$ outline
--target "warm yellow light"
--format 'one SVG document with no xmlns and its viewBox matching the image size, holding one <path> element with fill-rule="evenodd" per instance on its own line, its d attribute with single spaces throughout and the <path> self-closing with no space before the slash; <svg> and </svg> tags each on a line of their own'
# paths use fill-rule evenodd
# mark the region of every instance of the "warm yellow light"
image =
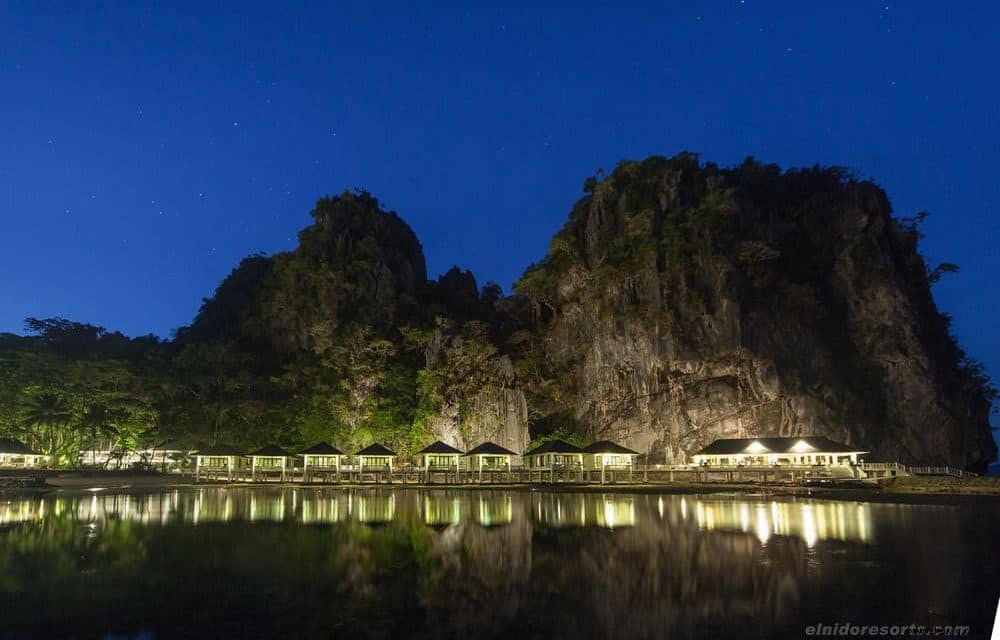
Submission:
<svg viewBox="0 0 1000 640">
<path fill-rule="evenodd" d="M 745 451 L 749 453 L 759 453 L 764 452 L 769 450 L 765 446 L 758 441 L 754 441 L 746 447 Z"/>
<path fill-rule="evenodd" d="M 812 451 L 816 449 L 803 440 L 800 440 L 791 447 L 791 451 L 799 453 L 803 452 Z"/>
<path fill-rule="evenodd" d="M 813 506 L 808 504 L 803 504 L 801 508 L 802 528 L 802 536 L 808 547 L 813 547 L 816 543 L 819 537 L 818 529 L 816 519 L 816 515 Z"/>
</svg>

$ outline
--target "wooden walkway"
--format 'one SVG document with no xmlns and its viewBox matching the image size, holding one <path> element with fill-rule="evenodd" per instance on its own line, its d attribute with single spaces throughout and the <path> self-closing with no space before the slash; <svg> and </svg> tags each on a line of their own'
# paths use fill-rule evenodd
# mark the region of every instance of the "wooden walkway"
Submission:
<svg viewBox="0 0 1000 640">
<path fill-rule="evenodd" d="M 931 475 L 961 477 L 976 477 L 973 473 L 949 467 L 908 466 L 898 463 L 863 463 L 856 465 L 748 465 L 713 466 L 675 465 L 638 465 L 634 468 L 584 469 L 576 466 L 532 468 L 522 467 L 474 470 L 439 467 L 428 469 L 406 465 L 389 468 L 359 470 L 352 466 L 344 466 L 338 470 L 309 468 L 305 476 L 301 468 L 288 469 L 284 478 L 280 473 L 263 474 L 258 467 L 256 478 L 252 478 L 250 468 L 234 470 L 231 479 L 225 470 L 217 471 L 201 468 L 201 481 L 249 483 L 360 484 L 443 485 L 453 486 L 489 484 L 522 485 L 646 483 L 740 483 L 744 482 L 805 484 L 813 482 L 863 480 L 872 481 L 876 479 L 910 475 Z"/>
</svg>

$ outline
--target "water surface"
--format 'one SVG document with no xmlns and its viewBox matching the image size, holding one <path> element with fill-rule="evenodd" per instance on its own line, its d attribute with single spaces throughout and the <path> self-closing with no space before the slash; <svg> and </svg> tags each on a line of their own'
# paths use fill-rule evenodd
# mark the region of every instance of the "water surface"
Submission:
<svg viewBox="0 0 1000 640">
<path fill-rule="evenodd" d="M 745 496 L 699 496 L 555 493 L 535 491 L 232 487 L 135 494 L 98 492 L 0 500 L 0 637 L 342 637 L 346 638 L 417 637 L 620 638 L 803 637 L 804 627 L 817 623 L 971 625 L 974 634 L 986 635 L 1000 595 L 997 537 L 1000 509 L 994 504 L 979 506 L 904 505 Z"/>
</svg>

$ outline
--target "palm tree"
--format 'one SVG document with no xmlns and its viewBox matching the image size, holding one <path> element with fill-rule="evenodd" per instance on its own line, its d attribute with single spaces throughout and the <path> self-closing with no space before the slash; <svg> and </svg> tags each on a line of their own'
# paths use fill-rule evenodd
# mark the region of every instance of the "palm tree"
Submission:
<svg viewBox="0 0 1000 640">
<path fill-rule="evenodd" d="M 89 406 L 81 421 L 81 426 L 88 430 L 91 440 L 90 444 L 92 455 L 91 464 L 96 466 L 96 449 L 98 442 L 102 441 L 108 436 L 113 434 L 113 430 L 109 424 L 111 420 L 110 412 L 105 404 L 94 404 Z"/>
<path fill-rule="evenodd" d="M 52 392 L 45 392 L 33 397 L 29 402 L 24 414 L 25 425 L 36 432 L 32 433 L 33 438 L 41 443 L 43 451 L 48 454 L 54 454 L 57 449 L 57 441 L 61 441 L 64 435 L 61 431 L 71 421 L 73 416 L 69 402 L 59 394 Z"/>
</svg>

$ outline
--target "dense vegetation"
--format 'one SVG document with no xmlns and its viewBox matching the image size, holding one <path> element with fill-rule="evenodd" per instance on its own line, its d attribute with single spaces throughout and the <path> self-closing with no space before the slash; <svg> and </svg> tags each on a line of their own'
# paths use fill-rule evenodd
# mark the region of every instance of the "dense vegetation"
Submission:
<svg viewBox="0 0 1000 640">
<path fill-rule="evenodd" d="M 244 259 L 203 304 L 192 325 L 180 328 L 169 343 L 150 336 L 131 340 L 101 328 L 60 319 L 26 320 L 27 337 L 4 335 L 0 344 L 0 434 L 21 437 L 38 449 L 70 462 L 93 444 L 110 444 L 117 450 L 174 439 L 191 444 L 225 442 L 249 448 L 275 442 L 294 448 L 326 439 L 348 449 L 377 440 L 406 452 L 429 442 L 428 420 L 447 402 L 466 410 L 466 400 L 493 375 L 490 362 L 497 354 L 499 287 L 491 284 L 480 289 L 472 273 L 454 268 L 435 281 L 427 282 L 422 249 L 411 230 L 395 213 L 382 211 L 376 199 L 360 190 L 320 200 L 312 213 L 314 224 L 301 231 L 297 250 L 272 256 L 254 255 Z"/>
<path fill-rule="evenodd" d="M 508 298 L 492 283 L 480 288 L 471 272 L 453 268 L 436 280 L 428 280 L 422 248 L 409 226 L 365 191 L 348 192 L 319 200 L 294 252 L 246 257 L 204 302 L 194 320 L 167 342 L 152 336 L 134 338 L 62 319 L 27 319 L 25 336 L 0 335 L 0 435 L 16 436 L 68 463 L 81 451 L 100 441 L 122 449 L 145 441 L 225 442 L 248 448 L 273 443 L 297 448 L 323 439 L 349 449 L 377 440 L 408 453 L 439 437 L 444 414 L 465 434 L 493 389 L 514 389 L 528 397 L 527 426 L 535 439 L 558 434 L 597 437 L 579 410 L 591 401 L 581 381 L 582 355 L 571 350 L 556 354 L 551 347 L 568 300 L 595 313 L 653 327 L 675 327 L 672 349 L 696 356 L 710 341 L 692 318 L 714 316 L 732 292 L 738 292 L 744 348 L 773 355 L 784 384 L 793 389 L 823 384 L 834 388 L 842 418 L 888 421 L 883 372 L 869 359 L 853 357 L 859 350 L 844 328 L 848 311 L 828 289 L 842 243 L 824 241 L 824 229 L 839 229 L 871 209 L 889 210 L 883 191 L 836 168 L 786 171 L 750 160 L 730 170 L 699 162 L 695 155 L 623 163 L 607 177 L 591 178 L 544 260 L 530 267 Z M 967 422 L 983 424 L 994 393 L 980 366 L 961 351 L 930 297 L 929 285 L 954 265 L 928 268 L 917 250 L 919 219 L 891 219 L 886 246 L 856 245 L 851 278 L 863 280 L 887 259 L 900 266 L 896 285 L 916 307 L 914 331 L 927 349 L 938 379 L 968 412 Z M 788 340 L 787 335 L 824 335 L 822 342 Z M 872 350 L 899 336 L 872 336 Z"/>
<path fill-rule="evenodd" d="M 749 159 L 732 169 L 702 163 L 692 154 L 622 163 L 608 177 L 589 179 L 565 226 L 555 236 L 545 259 L 529 268 L 515 287 L 514 301 L 528 320 L 513 342 L 524 346 L 517 359 L 537 425 L 568 425 L 589 437 L 627 440 L 643 450 L 661 450 L 667 461 L 679 461 L 717 437 L 822 431 L 837 440 L 862 444 L 882 456 L 903 460 L 936 459 L 975 465 L 996 455 L 987 424 L 995 393 L 980 364 L 962 351 L 932 299 L 930 284 L 958 267 L 947 263 L 930 268 L 917 249 L 924 212 L 911 219 L 894 218 L 884 191 L 840 168 L 781 169 Z"/>
</svg>

